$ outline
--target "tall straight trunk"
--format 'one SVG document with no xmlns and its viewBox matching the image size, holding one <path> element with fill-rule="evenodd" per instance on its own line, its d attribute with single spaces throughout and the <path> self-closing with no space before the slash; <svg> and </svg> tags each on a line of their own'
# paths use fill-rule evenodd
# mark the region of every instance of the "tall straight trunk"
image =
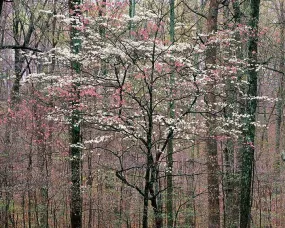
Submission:
<svg viewBox="0 0 285 228">
<path fill-rule="evenodd" d="M 254 123 L 256 119 L 255 115 L 257 106 L 257 99 L 249 99 L 246 104 L 245 108 L 246 112 L 250 117 L 246 119 L 246 127 L 243 133 L 244 139 L 244 149 L 242 154 L 241 175 L 241 194 L 240 211 L 240 227 L 246 228 L 250 227 L 250 217 L 252 197 L 251 191 L 252 189 L 253 177 L 252 179 L 254 164 L 254 156 L 255 125 L 251 123 Z M 248 91 L 247 93 L 248 97 L 253 98 L 257 96 L 257 80 L 258 72 L 256 71 L 257 67 L 258 38 L 258 30 L 259 14 L 260 0 L 250 0 L 250 16 L 249 25 L 252 30 L 252 34 L 249 39 L 248 48 L 248 55 L 250 67 L 248 71 Z"/>
<path fill-rule="evenodd" d="M 209 105 L 211 105 L 210 109 L 210 113 L 207 117 L 207 122 L 206 122 L 208 130 L 207 135 L 208 138 L 206 142 L 207 159 L 208 183 L 208 228 L 220 228 L 220 215 L 219 192 L 219 172 L 218 157 L 217 142 L 215 136 L 216 121 L 214 111 L 215 113 L 215 107 L 216 99 L 214 91 L 215 81 L 213 77 L 213 81 L 208 84 L 209 93 L 206 95 L 206 99 Z M 210 34 L 217 32 L 217 24 L 218 14 L 219 0 L 211 0 L 210 3 L 209 10 L 207 18 L 207 30 L 209 37 L 213 36 Z M 210 72 L 216 64 L 217 53 L 217 49 L 216 45 L 208 47 L 206 54 L 206 65 L 209 71 Z"/>
<path fill-rule="evenodd" d="M 71 180 L 72 184 L 71 189 L 71 198 L 70 202 L 71 214 L 71 228 L 82 228 L 82 208 L 81 183 L 81 141 L 82 141 L 80 125 L 80 111 L 76 109 L 80 99 L 78 87 L 79 87 L 79 83 L 73 83 L 72 87 L 75 98 L 72 102 L 72 107 L 70 133 L 70 139 L 71 147 L 70 145 L 71 175 Z M 80 50 L 81 43 L 79 37 L 79 30 L 76 29 L 77 22 L 73 20 L 72 24 L 70 37 L 71 39 L 71 49 L 74 54 L 78 54 Z M 69 0 L 69 8 L 73 13 L 69 16 L 76 17 L 77 15 L 77 21 L 80 14 L 80 7 L 76 7 L 81 4 L 81 0 Z M 72 69 L 75 74 L 80 74 L 80 63 L 77 61 L 73 61 L 71 64 Z"/>
<path fill-rule="evenodd" d="M 284 87 L 285 83 L 284 79 L 285 75 L 284 74 L 285 70 L 284 61 L 284 46 L 285 42 L 284 37 L 284 24 L 280 22 L 280 55 L 279 70 L 282 74 L 279 74 L 279 86 L 277 94 L 278 99 L 276 103 L 276 127 L 275 132 L 276 130 L 275 149 L 274 170 L 274 175 L 275 183 L 274 183 L 277 194 L 281 192 L 281 190 L 282 186 L 278 183 L 281 183 L 279 182 L 281 175 L 281 157 L 283 152 L 282 151 L 281 137 L 282 131 L 283 114 L 284 104 Z M 280 14 L 282 15 L 282 18 L 284 18 L 283 5 L 283 1 L 280 5 L 281 10 Z M 280 219 L 280 217 L 277 217 L 277 221 L 279 225 L 282 220 L 284 221 L 284 219 Z M 282 215 L 281 218 L 284 218 L 284 212 L 279 213 Z M 280 200 L 280 198 L 277 195 L 276 200 Z M 284 22 L 284 19 L 280 20 Z"/>
<path fill-rule="evenodd" d="M 284 98 L 284 74 L 285 70 L 284 59 L 284 50 L 285 44 L 284 29 L 284 25 L 283 23 L 285 19 L 284 10 L 284 3 L 280 2 L 279 16 L 280 30 L 280 49 L 281 55 L 280 53 L 279 71 L 281 72 L 279 82 L 279 86 L 277 96 L 278 100 L 276 106 L 276 139 L 275 143 L 276 149 L 275 167 L 275 172 L 276 178 L 280 178 L 280 158 L 281 152 L 282 152 L 280 148 L 281 134 L 281 127 L 283 118 Z"/>
<path fill-rule="evenodd" d="M 167 221 L 167 227 L 169 228 L 173 227 L 173 218 L 174 220 L 173 213 L 173 180 L 172 176 L 173 168 L 173 135 L 171 135 L 167 147 L 167 171 L 166 175 L 167 181 L 167 192 L 166 199 Z M 174 32 L 175 24 L 175 0 L 170 0 L 170 41 L 172 45 L 174 43 L 175 31 Z M 170 99 L 171 99 L 169 103 L 169 116 L 171 119 L 175 118 L 174 104 L 174 100 L 172 98 L 173 94 L 174 80 L 174 72 L 171 72 L 170 77 Z"/>
<path fill-rule="evenodd" d="M 276 197 L 276 199 L 280 200 L 282 205 L 282 186 L 279 185 L 281 166 L 281 156 L 283 156 L 283 146 L 281 142 L 282 127 L 283 117 L 284 101 L 285 71 L 285 67 L 284 63 L 285 57 L 284 53 L 285 41 L 285 29 L 284 25 L 285 15 L 284 2 L 280 2 L 279 8 L 276 3 L 276 8 L 277 14 L 279 18 L 280 30 L 280 55 L 279 70 L 281 73 L 279 76 L 279 86 L 278 90 L 277 95 L 278 100 L 276 106 L 276 137 L 275 146 L 276 150 L 275 157 L 275 162 L 274 166 L 275 170 L 276 192 L 281 193 L 281 198 Z M 285 214 L 282 210 L 280 213 L 280 218 L 278 215 L 277 223 L 278 221 L 280 226 L 284 225 Z"/>
</svg>

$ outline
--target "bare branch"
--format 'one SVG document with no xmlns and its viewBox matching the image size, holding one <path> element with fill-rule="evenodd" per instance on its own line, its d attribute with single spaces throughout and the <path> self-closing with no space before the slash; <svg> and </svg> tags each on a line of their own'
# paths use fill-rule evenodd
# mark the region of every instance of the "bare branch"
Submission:
<svg viewBox="0 0 285 228">
<path fill-rule="evenodd" d="M 36 52 L 43 52 L 43 51 L 36 48 L 28 47 L 24 46 L 20 45 L 22 46 L 12 45 L 3 45 L 5 46 L 0 46 L 0 50 L 7 49 L 12 49 L 16 50 L 14 49 L 30 50 Z"/>
</svg>

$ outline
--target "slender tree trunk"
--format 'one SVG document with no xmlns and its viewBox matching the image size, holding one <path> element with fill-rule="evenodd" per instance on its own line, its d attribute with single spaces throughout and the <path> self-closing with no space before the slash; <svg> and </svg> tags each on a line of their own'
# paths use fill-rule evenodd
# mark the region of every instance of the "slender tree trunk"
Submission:
<svg viewBox="0 0 285 228">
<path fill-rule="evenodd" d="M 72 184 L 71 189 L 71 206 L 71 228 L 82 228 L 82 207 L 81 184 L 81 141 L 82 141 L 80 125 L 80 113 L 76 106 L 79 104 L 79 93 L 78 89 L 79 83 L 74 83 L 72 87 L 75 98 L 72 102 L 72 108 L 70 134 L 70 139 L 71 147 L 70 145 L 71 175 L 71 180 Z M 77 24 L 75 20 L 72 24 L 71 32 L 70 36 L 71 40 L 71 48 L 73 53 L 75 54 L 79 53 L 80 48 L 81 44 L 79 38 L 78 40 L 79 31 L 75 28 Z M 81 4 L 81 0 L 69 0 L 69 9 L 74 12 L 70 16 L 74 17 L 80 15 L 80 7 L 76 7 Z M 80 74 L 80 63 L 76 61 L 72 61 L 72 69 L 76 74 Z"/>
<path fill-rule="evenodd" d="M 152 156 L 150 150 L 147 155 L 147 161 L 145 177 L 144 197 L 143 200 L 143 211 L 142 224 L 143 228 L 148 228 L 148 205 L 149 195 L 150 181 L 151 163 L 151 159 L 150 157 Z"/>
<path fill-rule="evenodd" d="M 255 115 L 257 106 L 257 99 L 250 99 L 247 102 L 245 109 L 246 109 L 246 113 L 250 116 L 246 121 L 246 128 L 243 134 L 244 136 L 244 148 L 242 156 L 241 173 L 241 191 L 240 214 L 240 227 L 246 228 L 250 227 L 252 195 L 252 189 L 253 177 L 252 179 L 254 164 L 254 155 L 255 147 L 254 149 L 255 129 L 255 125 L 252 124 L 256 119 Z M 257 67 L 258 38 L 258 32 L 259 12 L 260 0 L 251 0 L 250 5 L 250 17 L 249 26 L 251 27 L 253 34 L 249 39 L 248 50 L 248 55 L 250 67 L 248 71 L 248 90 L 247 95 L 251 98 L 255 98 L 257 95 L 257 81 L 258 72 L 256 71 Z"/>
<path fill-rule="evenodd" d="M 278 98 L 276 105 L 276 131 L 275 150 L 276 150 L 275 154 L 274 169 L 275 181 L 275 185 L 276 191 L 280 198 L 280 194 L 282 186 L 279 184 L 281 171 L 281 157 L 283 152 L 283 148 L 281 143 L 282 125 L 283 120 L 284 98 L 284 88 L 285 82 L 284 78 L 285 78 L 284 52 L 285 43 L 284 30 L 284 23 L 283 23 L 285 18 L 284 15 L 283 2 L 280 2 L 280 7 L 281 21 L 279 18 L 280 24 L 280 55 L 279 70 L 282 74 L 279 74 L 279 86 L 277 94 L 277 98 Z M 281 221 L 279 217 L 277 217 L 277 222 L 279 226 Z M 284 216 L 284 211 L 280 213 L 283 214 L 282 219 Z M 277 199 L 279 197 L 276 197 L 276 201 Z"/>
<path fill-rule="evenodd" d="M 71 192 L 71 227 L 74 228 L 79 228 L 83 225 L 81 225 L 82 219 L 82 205 L 81 188 L 80 190 L 81 184 L 81 164 L 80 157 L 81 151 L 80 147 L 81 139 L 79 121 L 79 112 L 75 110 L 72 115 L 71 124 L 72 126 L 70 131 L 71 139 L 71 143 L 72 145 L 70 150 L 71 162 L 71 179 L 72 183 Z"/>
<path fill-rule="evenodd" d="M 208 228 L 220 228 L 220 214 L 219 191 L 219 174 L 218 157 L 217 142 L 215 138 L 215 130 L 216 126 L 215 113 L 215 106 L 216 100 L 214 88 L 215 78 L 213 78 L 213 82 L 208 84 L 208 88 L 210 91 L 206 97 L 208 104 L 212 106 L 210 109 L 210 113 L 207 117 L 207 122 L 206 122 L 208 130 L 207 135 L 208 138 L 206 142 L 207 159 L 208 183 Z M 210 37 L 211 37 L 211 34 L 217 32 L 217 24 L 218 14 L 219 0 L 211 0 L 207 19 L 207 30 Z M 217 47 L 214 45 L 208 47 L 206 54 L 206 65 L 209 71 L 211 71 L 212 67 L 216 65 Z"/>
<path fill-rule="evenodd" d="M 92 227 L 93 214 L 92 205 L 93 200 L 92 199 L 92 185 L 93 181 L 92 172 L 92 155 L 89 151 L 87 160 L 88 166 L 88 175 L 87 179 L 86 184 L 88 187 L 88 194 L 89 214 L 88 223 L 88 227 Z"/>
<path fill-rule="evenodd" d="M 281 127 L 283 119 L 284 97 L 284 75 L 285 73 L 284 56 L 285 39 L 284 34 L 284 22 L 285 18 L 284 11 L 284 3 L 280 1 L 280 9 L 277 8 L 276 10 L 279 11 L 280 37 L 280 54 L 279 71 L 281 72 L 279 82 L 279 86 L 278 90 L 277 95 L 278 100 L 276 106 L 276 139 L 275 143 L 276 147 L 276 155 L 275 162 L 274 167 L 275 165 L 275 171 L 276 179 L 280 178 L 280 162 L 281 154 L 282 152 L 280 147 L 281 145 Z"/>
<path fill-rule="evenodd" d="M 22 208 L 22 227 L 25 228 L 26 228 L 26 223 L 25 208 L 25 192 L 23 192 L 22 197 L 22 206 L 21 204 Z"/>
<path fill-rule="evenodd" d="M 1 20 L 3 6 L 4 0 L 0 0 L 0 18 Z"/>
<path fill-rule="evenodd" d="M 167 181 L 167 192 L 166 199 L 167 221 L 167 226 L 168 228 L 172 228 L 173 226 L 173 219 L 174 221 L 173 212 L 173 180 L 172 176 L 173 168 L 173 134 L 169 140 L 167 147 L 167 171 L 166 175 Z M 170 41 L 173 45 L 174 41 L 175 31 L 174 32 L 175 22 L 175 2 L 174 0 L 170 0 Z M 174 72 L 172 72 L 170 76 L 170 97 L 171 99 L 169 103 L 169 117 L 173 119 L 174 117 L 175 119 L 174 101 L 172 98 L 173 94 L 174 80 Z"/>
</svg>

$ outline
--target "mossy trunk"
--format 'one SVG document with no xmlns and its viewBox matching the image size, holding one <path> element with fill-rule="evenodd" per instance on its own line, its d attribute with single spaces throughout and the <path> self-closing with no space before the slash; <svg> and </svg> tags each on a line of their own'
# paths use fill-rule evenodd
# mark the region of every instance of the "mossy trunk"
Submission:
<svg viewBox="0 0 285 228">
<path fill-rule="evenodd" d="M 240 217 L 240 227 L 246 228 L 250 227 L 250 223 L 252 198 L 252 192 L 253 178 L 255 143 L 255 125 L 251 124 L 256 121 L 256 117 L 257 101 L 256 99 L 249 99 L 246 104 L 245 108 L 246 112 L 249 116 L 245 121 L 245 129 L 243 133 L 244 139 L 244 147 L 242 155 L 241 174 L 241 188 Z M 252 34 L 249 38 L 248 49 L 249 66 L 248 75 L 248 90 L 247 94 L 249 98 L 254 98 L 258 95 L 257 92 L 257 85 L 258 79 L 257 64 L 258 42 L 258 32 L 259 12 L 260 0 L 251 0 L 250 5 L 250 16 L 249 25 L 252 30 Z"/>
</svg>

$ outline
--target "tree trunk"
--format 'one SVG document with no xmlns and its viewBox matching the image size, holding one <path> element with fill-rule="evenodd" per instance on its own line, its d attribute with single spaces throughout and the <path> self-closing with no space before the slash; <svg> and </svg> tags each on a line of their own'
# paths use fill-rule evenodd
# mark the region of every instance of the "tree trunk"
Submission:
<svg viewBox="0 0 285 228">
<path fill-rule="evenodd" d="M 283 118 L 284 100 L 284 87 L 285 83 L 284 79 L 285 75 L 284 74 L 285 70 L 284 61 L 284 49 L 285 45 L 284 32 L 284 18 L 283 3 L 284 2 L 280 3 L 280 14 L 282 15 L 282 19 L 280 20 L 279 18 L 280 24 L 280 54 L 279 71 L 281 72 L 279 75 L 279 86 L 277 94 L 278 99 L 276 103 L 276 132 L 275 149 L 274 174 L 276 192 L 281 192 L 281 190 L 282 186 L 279 184 L 281 171 L 281 164 L 282 160 L 281 159 L 282 153 L 284 153 L 281 141 L 282 127 Z M 279 217 L 277 217 L 277 222 L 279 225 L 281 221 Z M 280 213 L 283 214 L 282 218 L 284 218 L 284 211 Z M 277 199 L 279 197 L 276 197 L 276 201 Z"/>
<path fill-rule="evenodd" d="M 241 191 L 240 214 L 240 227 L 248 228 L 250 226 L 252 194 L 251 193 L 253 180 L 252 179 L 254 164 L 254 151 L 255 127 L 252 123 L 256 120 L 255 114 L 256 114 L 257 103 L 256 99 L 251 99 L 247 101 L 245 109 L 247 113 L 250 117 L 246 119 L 246 125 L 245 129 L 243 133 L 244 139 L 244 147 L 242 155 L 241 174 Z M 258 72 L 256 71 L 257 67 L 256 61 L 257 63 L 258 39 L 258 32 L 259 12 L 260 0 L 252 0 L 250 3 L 250 17 L 249 26 L 251 27 L 253 34 L 249 37 L 248 51 L 248 55 L 250 67 L 248 71 L 248 90 L 247 95 L 251 98 L 255 98 L 257 95 L 257 78 Z"/>
<path fill-rule="evenodd" d="M 78 88 L 79 84 L 75 82 L 72 87 L 75 98 L 72 102 L 72 108 L 70 134 L 70 142 L 71 144 L 70 149 L 71 171 L 71 180 L 72 184 L 71 189 L 71 198 L 70 202 L 71 212 L 71 228 L 82 228 L 82 207 L 81 184 L 81 141 L 82 141 L 80 125 L 80 111 L 76 109 L 80 99 L 79 94 Z M 72 24 L 71 32 L 70 36 L 71 40 L 71 49 L 74 54 L 80 53 L 79 52 L 81 44 L 79 39 L 77 38 L 79 31 L 75 28 L 77 24 L 75 21 Z M 81 0 L 69 0 L 69 9 L 74 13 L 69 16 L 75 16 L 81 13 L 79 7 L 76 7 L 81 4 Z M 80 74 L 80 63 L 76 61 L 72 61 L 72 69 L 76 74 Z"/>
<path fill-rule="evenodd" d="M 276 106 L 276 139 L 275 143 L 276 147 L 276 155 L 274 167 L 275 169 L 275 173 L 276 179 L 280 178 L 280 160 L 282 151 L 280 147 L 281 135 L 281 127 L 283 119 L 284 97 L 284 71 L 285 67 L 284 62 L 284 48 L 285 44 L 284 29 L 284 22 L 285 18 L 284 11 L 284 3 L 280 1 L 280 9 L 276 8 L 277 13 L 279 18 L 280 30 L 280 54 L 279 71 L 281 72 L 279 82 L 279 86 L 278 90 L 277 95 L 278 100 Z M 279 10 L 279 15 L 278 13 Z"/>
<path fill-rule="evenodd" d="M 3 6 L 4 0 L 0 0 L 0 18 L 1 20 Z"/>
<path fill-rule="evenodd" d="M 214 89 L 215 80 L 213 77 L 213 82 L 208 83 L 208 87 L 209 91 L 206 99 L 208 103 L 211 107 L 207 116 L 207 122 L 206 122 L 208 130 L 207 135 L 208 138 L 206 142 L 207 159 L 208 183 L 208 228 L 220 228 L 220 215 L 219 192 L 219 172 L 218 157 L 217 142 L 215 138 L 215 130 L 216 126 L 215 113 L 215 107 L 216 99 Z M 211 0 L 207 19 L 207 32 L 211 38 L 211 34 L 217 32 L 217 25 L 218 13 L 219 1 L 215 0 Z M 217 47 L 214 45 L 208 47 L 206 54 L 206 66 L 209 71 L 209 75 L 211 75 L 211 68 L 216 65 Z"/>
<path fill-rule="evenodd" d="M 173 136 L 172 134 L 167 146 L 167 171 L 166 175 L 167 183 L 166 207 L 167 215 L 167 226 L 168 228 L 172 228 L 173 226 L 173 182 L 172 178 L 173 166 Z M 175 44 L 174 43 L 175 30 L 174 32 L 175 25 L 175 2 L 174 0 L 170 0 L 170 40 L 171 44 Z M 174 104 L 174 100 L 172 98 L 173 94 L 174 80 L 174 72 L 172 72 L 170 76 L 170 97 L 171 99 L 169 103 L 169 116 L 171 119 L 175 118 Z"/>
<path fill-rule="evenodd" d="M 143 200 L 143 213 L 142 222 L 143 228 L 148 228 L 148 205 L 149 191 L 150 173 L 150 158 L 151 154 L 148 154 L 147 157 L 147 161 L 145 177 L 144 197 Z"/>
</svg>

